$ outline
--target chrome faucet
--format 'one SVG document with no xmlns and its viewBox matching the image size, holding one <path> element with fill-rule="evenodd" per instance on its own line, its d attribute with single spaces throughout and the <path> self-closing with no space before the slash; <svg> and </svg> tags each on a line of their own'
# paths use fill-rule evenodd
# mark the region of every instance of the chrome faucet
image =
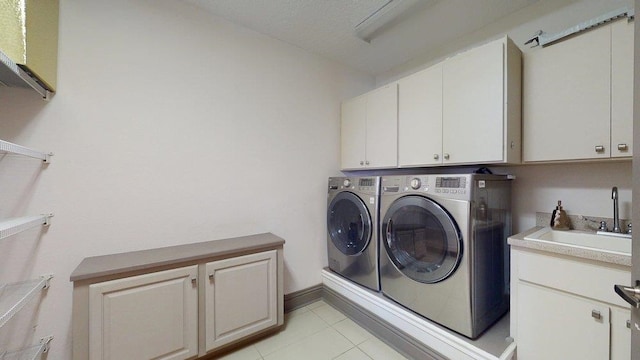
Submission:
<svg viewBox="0 0 640 360">
<path fill-rule="evenodd" d="M 618 191 L 617 187 L 614 186 L 612 189 L 613 209 L 613 223 L 614 221 L 612 232 L 616 233 L 620 233 L 622 232 L 620 227 L 619 218 L 619 212 L 618 195 Z"/>
</svg>

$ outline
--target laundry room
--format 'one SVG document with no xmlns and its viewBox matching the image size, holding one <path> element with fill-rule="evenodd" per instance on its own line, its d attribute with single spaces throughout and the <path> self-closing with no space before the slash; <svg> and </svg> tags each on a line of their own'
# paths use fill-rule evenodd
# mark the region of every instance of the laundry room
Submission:
<svg viewBox="0 0 640 360">
<path fill-rule="evenodd" d="M 450 0 L 399 1 L 397 21 L 363 34 L 353 28 L 374 10 L 394 1 L 276 1 L 271 4 L 231 0 L 128 0 L 94 1 L 60 0 L 55 30 L 39 37 L 56 49 L 52 76 L 37 83 L 15 84 L 4 77 L 28 68 L 8 66 L 0 72 L 0 285 L 0 359 L 36 345 L 45 359 L 172 358 L 285 359 L 289 358 L 356 359 L 426 358 L 513 358 L 520 341 L 510 328 L 522 325 L 507 296 L 517 280 L 526 283 L 518 299 L 548 286 L 528 278 L 515 278 L 509 273 L 530 258 L 525 237 L 515 239 L 519 252 L 514 266 L 506 237 L 548 227 L 559 200 L 574 229 L 597 230 L 601 220 L 614 227 L 613 187 L 617 187 L 617 215 L 624 233 L 632 219 L 632 140 L 612 144 L 613 133 L 607 126 L 604 153 L 590 145 L 595 155 L 558 154 L 602 129 L 580 120 L 592 112 L 573 105 L 563 111 L 578 113 L 568 129 L 558 122 L 531 130 L 541 148 L 527 148 L 527 113 L 548 119 L 547 106 L 527 105 L 526 88 L 555 77 L 528 74 L 528 57 L 561 49 L 566 40 L 547 46 L 524 43 L 545 33 L 556 34 L 605 16 L 595 27 L 567 36 L 572 42 L 622 24 L 633 28 L 631 0 L 488 0 L 472 4 Z M 518 85 L 500 80 L 500 112 L 511 109 L 497 132 L 471 122 L 428 128 L 407 128 L 398 123 L 367 140 L 361 128 L 344 129 L 345 105 L 373 93 L 371 114 L 386 114 L 385 89 L 402 98 L 403 81 L 416 74 L 447 74 L 446 66 L 458 60 L 463 70 L 448 73 L 461 78 L 509 69 L 520 73 Z M 469 318 L 491 312 L 466 292 L 451 302 L 431 293 L 424 295 L 388 285 L 392 294 L 383 294 L 385 281 L 404 277 L 398 268 L 412 268 L 413 282 L 438 286 L 442 292 L 454 292 L 454 285 L 442 280 L 453 274 L 462 282 L 484 276 L 480 290 L 500 305 L 475 328 Z M 334 195 L 356 225 L 335 235 L 347 238 L 342 249 L 331 249 L 329 210 Z M 515 53 L 499 53 L 500 67 L 482 62 L 483 71 L 474 71 L 464 54 L 496 44 Z M 370 281 L 331 270 L 334 250 L 370 270 Z M 411 213 L 430 224 L 419 229 L 391 212 L 406 209 L 394 202 L 407 194 L 411 209 L 426 208 L 434 215 Z M 579 296 L 609 306 L 602 321 L 630 318 L 618 301 L 589 294 Z M 121 281 L 134 278 L 167 285 L 147 294 L 131 294 Z M 446 89 L 436 101 L 462 118 L 486 114 L 483 109 L 446 102 Z M 467 155 L 487 158 L 461 161 L 441 141 L 449 139 L 469 145 Z M 472 93 L 478 104 L 495 104 L 465 79 L 452 94 Z M 626 335 L 607 337 L 606 349 L 628 347 L 629 328 Z M 26 281 L 33 290 L 17 299 L 4 290 Z M 214 284 L 232 294 L 207 308 Z M 375 237 L 377 249 L 369 258 L 357 257 L 368 244 L 365 234 Z M 156 329 L 165 324 L 176 330 L 183 315 L 191 330 L 165 333 Z M 443 241 L 415 246 L 421 230 Z M 475 235 L 487 244 L 499 238 L 492 251 L 466 242 Z M 107 316 L 115 329 L 136 328 L 136 334 L 109 333 Z M 359 193 L 352 209 L 348 193 L 330 194 L 332 188 Z M 270 320 L 253 329 L 250 316 L 262 317 L 266 311 Z M 405 254 L 422 254 L 423 263 L 403 263 Z M 442 308 L 423 310 L 418 303 L 430 298 Z M 177 289 L 190 290 L 188 301 L 166 293 Z M 614 78 L 607 77 L 606 83 L 607 115 Z M 494 339 L 485 338 L 496 322 L 503 326 Z M 0 17 L 1 33 L 10 34 L 11 22 Z M 230 275 L 220 270 L 222 265 L 240 269 L 241 275 Z M 427 149 L 433 134 L 440 139 L 438 151 Z M 471 253 L 485 256 L 464 265 L 460 261 Z M 428 267 L 435 258 L 446 259 L 447 266 Z M 228 330 L 247 320 L 242 334 Z M 612 271 L 629 271 L 630 266 L 615 263 Z M 392 248 L 386 236 L 405 239 Z M 367 155 L 349 157 L 354 146 Z M 21 63 L 19 59 L 0 57 L 3 63 Z M 591 88 L 589 83 L 569 85 L 573 89 Z M 270 306 L 256 306 L 263 295 Z M 23 48 L 30 49 L 34 40 L 25 39 Z M 398 255 L 383 259 L 384 250 Z M 377 273 L 384 260 L 386 275 Z M 630 113 L 633 101 L 621 107 Z M 391 164 L 370 163 L 391 158 Z M 374 214 L 369 222 L 359 214 Z M 618 158 L 613 151 L 627 147 Z"/>
</svg>

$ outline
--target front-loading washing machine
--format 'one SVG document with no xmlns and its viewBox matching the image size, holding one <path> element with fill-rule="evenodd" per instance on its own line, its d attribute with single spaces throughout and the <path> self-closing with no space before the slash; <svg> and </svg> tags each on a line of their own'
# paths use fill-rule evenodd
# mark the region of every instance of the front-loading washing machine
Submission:
<svg viewBox="0 0 640 360">
<path fill-rule="evenodd" d="M 509 304 L 508 287 L 508 252 L 506 241 L 511 232 L 510 195 L 511 191 L 510 178 L 505 175 L 464 174 L 456 175 L 382 176 L 381 181 L 380 212 L 380 273 L 382 293 L 401 305 L 426 318 L 470 338 L 475 338 L 508 311 Z"/>
<path fill-rule="evenodd" d="M 335 272 L 352 281 L 373 290 L 379 291 L 380 287 L 378 268 L 378 225 L 380 177 L 375 176 L 371 177 L 331 177 L 328 182 L 327 221 L 327 243 L 329 268 Z"/>
</svg>

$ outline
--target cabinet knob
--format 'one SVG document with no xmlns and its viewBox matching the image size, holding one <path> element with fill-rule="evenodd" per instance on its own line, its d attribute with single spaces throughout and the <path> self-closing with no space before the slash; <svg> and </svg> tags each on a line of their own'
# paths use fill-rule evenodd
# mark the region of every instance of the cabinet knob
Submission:
<svg viewBox="0 0 640 360">
<path fill-rule="evenodd" d="M 598 320 L 601 320 L 602 318 L 602 316 L 600 312 L 601 311 L 593 310 L 592 309 L 591 316 L 594 318 Z"/>
<path fill-rule="evenodd" d="M 364 165 L 364 161 L 360 161 L 360 163 L 359 161 L 360 165 Z"/>
<path fill-rule="evenodd" d="M 449 160 L 450 159 L 450 155 L 447 153 L 446 152 L 443 156 L 445 160 Z"/>
<path fill-rule="evenodd" d="M 213 282 L 214 280 L 214 275 L 212 272 L 210 275 L 209 273 L 209 277 L 208 275 L 210 281 Z"/>
<path fill-rule="evenodd" d="M 618 150 L 621 151 L 627 151 L 628 149 L 628 145 L 626 144 L 618 144 L 617 147 Z"/>
<path fill-rule="evenodd" d="M 370 163 L 367 159 L 367 161 L 365 161 L 365 165 L 370 165 Z"/>
<path fill-rule="evenodd" d="M 435 159 L 433 160 L 438 160 L 439 158 L 439 154 L 434 154 L 433 158 Z"/>
<path fill-rule="evenodd" d="M 193 285 L 197 285 L 197 279 L 196 277 L 192 277 L 191 280 L 191 282 Z"/>
<path fill-rule="evenodd" d="M 630 320 L 626 320 L 626 327 L 630 329 L 631 327 L 631 322 Z"/>
<path fill-rule="evenodd" d="M 598 146 L 595 146 L 595 149 L 596 153 L 603 153 L 605 150 L 604 146 L 600 145 L 596 145 Z"/>
</svg>

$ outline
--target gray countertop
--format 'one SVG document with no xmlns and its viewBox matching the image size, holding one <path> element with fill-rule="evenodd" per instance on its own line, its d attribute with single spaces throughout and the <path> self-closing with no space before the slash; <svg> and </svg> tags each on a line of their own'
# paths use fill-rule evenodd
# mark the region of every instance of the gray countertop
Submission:
<svg viewBox="0 0 640 360">
<path fill-rule="evenodd" d="M 508 244 L 514 247 L 526 248 L 580 258 L 587 259 L 631 267 L 631 255 L 617 254 L 601 251 L 594 249 L 579 248 L 567 246 L 560 244 L 555 244 L 524 239 L 529 235 L 543 228 L 542 226 L 536 226 L 526 231 L 513 235 L 508 238 Z"/>
<path fill-rule="evenodd" d="M 99 256 L 85 258 L 71 274 L 70 281 L 79 281 L 104 276 L 115 275 L 132 271 L 144 270 L 178 263 L 193 262 L 200 260 L 227 257 L 249 252 L 262 251 L 282 246 L 285 240 L 271 233 L 263 233 L 254 235 L 181 245 L 145 250 Z"/>
</svg>

